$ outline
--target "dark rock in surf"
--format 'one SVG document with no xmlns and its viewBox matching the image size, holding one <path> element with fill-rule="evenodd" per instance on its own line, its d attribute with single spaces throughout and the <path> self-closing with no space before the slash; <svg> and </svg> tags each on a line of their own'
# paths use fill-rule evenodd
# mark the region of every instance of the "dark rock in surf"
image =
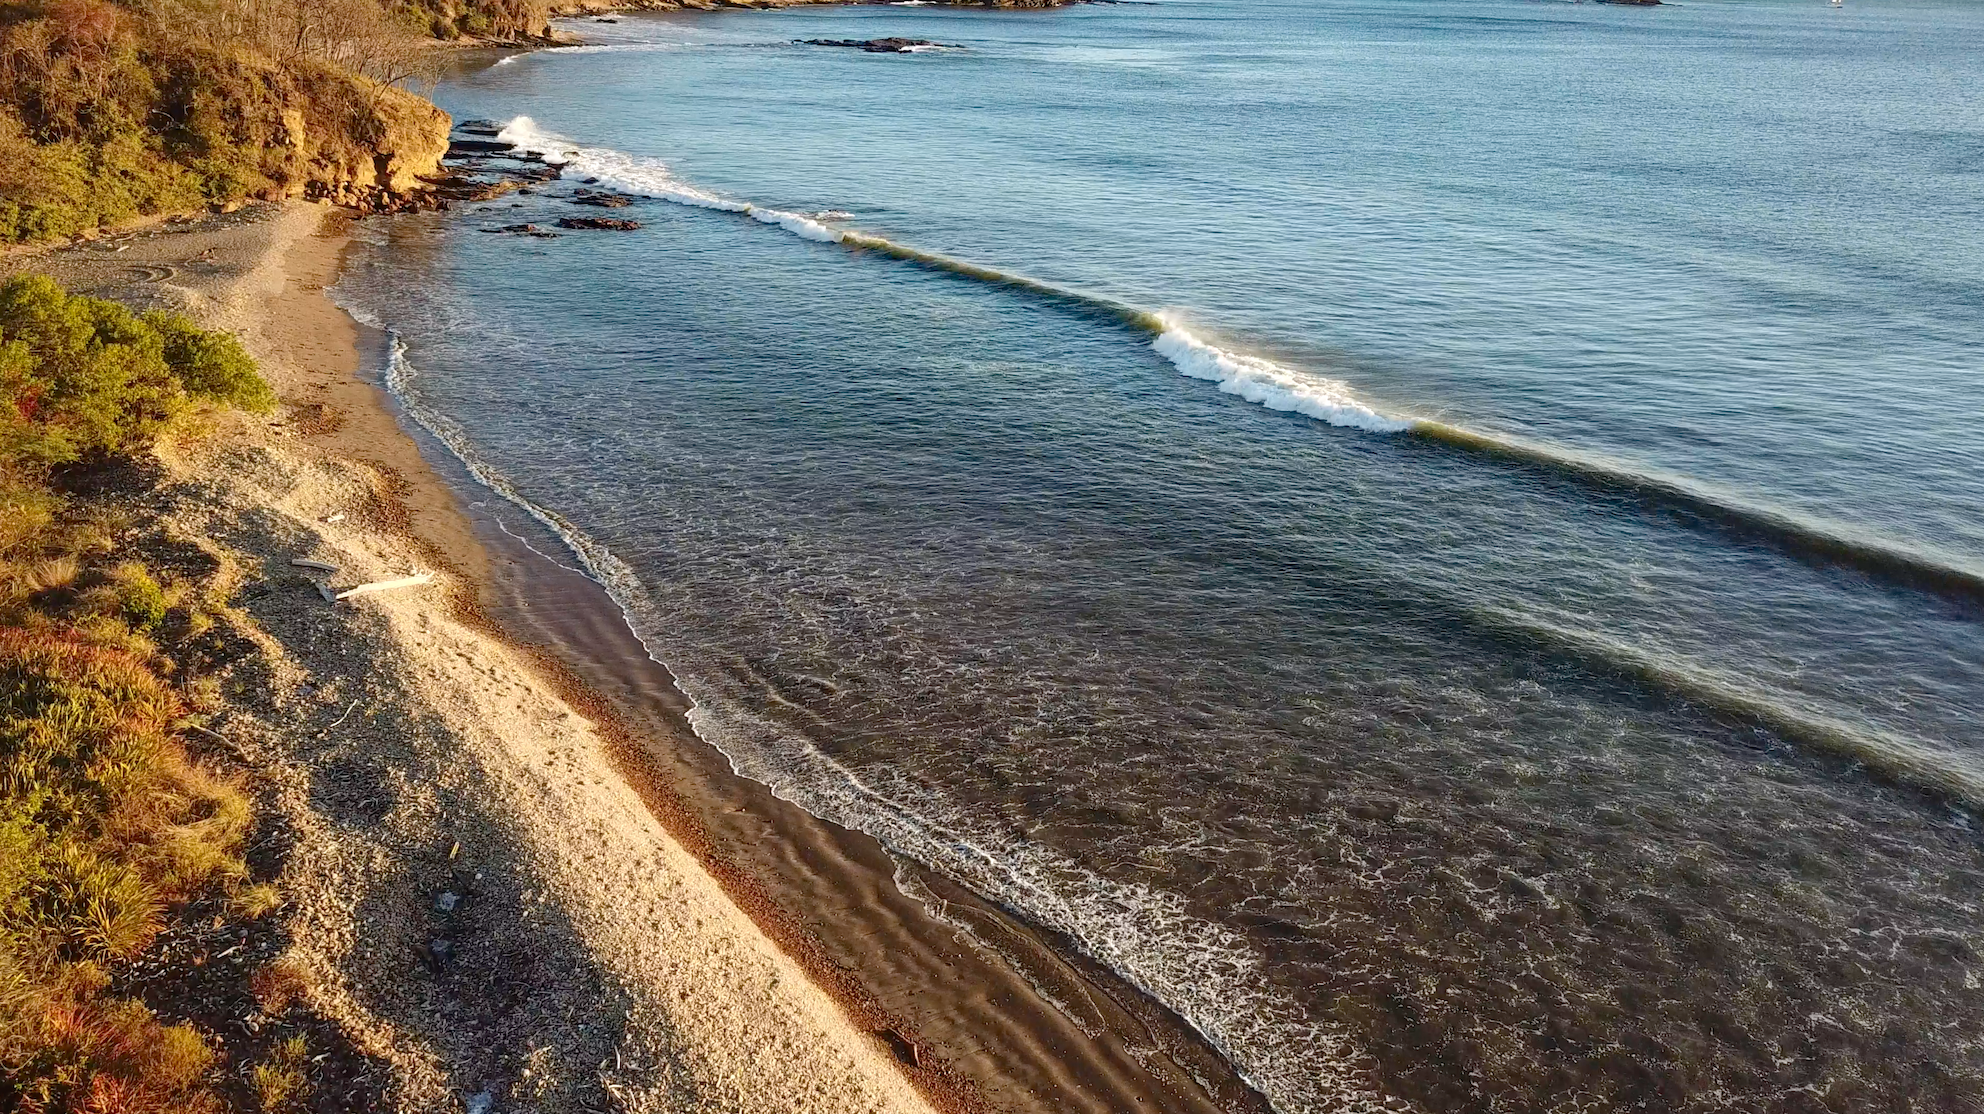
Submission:
<svg viewBox="0 0 1984 1114">
<path fill-rule="evenodd" d="M 576 204 L 607 208 L 624 208 L 633 204 L 634 198 L 625 195 L 581 189 L 571 200 Z"/>
<path fill-rule="evenodd" d="M 494 234 L 502 234 L 521 235 L 539 238 L 557 238 L 558 233 L 543 229 L 533 224 L 526 223 L 483 229 L 481 231 Z"/>
<path fill-rule="evenodd" d="M 511 179 L 492 180 L 463 175 L 454 175 L 432 181 L 433 191 L 439 197 L 453 201 L 472 202 L 490 201 L 521 187 L 522 183 Z"/>
<path fill-rule="evenodd" d="M 496 139 L 466 138 L 456 138 L 451 140 L 447 153 L 444 158 L 461 158 L 499 156 L 518 156 L 510 144 Z M 525 156 L 533 159 L 537 156 Z"/>
<path fill-rule="evenodd" d="M 556 221 L 557 227 L 576 230 L 607 230 L 630 231 L 637 230 L 643 226 L 636 221 L 602 217 L 567 217 Z"/>
<path fill-rule="evenodd" d="M 860 49 L 865 52 L 886 53 L 904 53 L 911 52 L 920 47 L 945 47 L 958 48 L 957 44 L 942 44 L 927 40 L 889 37 L 869 40 L 842 40 L 822 39 L 794 40 L 800 44 Z"/>
<path fill-rule="evenodd" d="M 455 130 L 471 136 L 475 136 L 493 138 L 500 134 L 501 126 L 492 121 L 476 119 L 462 121 L 455 125 Z"/>
</svg>

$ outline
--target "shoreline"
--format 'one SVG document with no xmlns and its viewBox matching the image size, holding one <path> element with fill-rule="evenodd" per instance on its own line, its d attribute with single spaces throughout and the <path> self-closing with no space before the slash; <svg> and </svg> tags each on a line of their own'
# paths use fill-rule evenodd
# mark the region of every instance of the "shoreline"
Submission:
<svg viewBox="0 0 1984 1114">
<path fill-rule="evenodd" d="M 386 337 L 374 332 L 370 377 L 380 399 L 467 515 L 488 561 L 489 576 L 476 581 L 475 620 L 528 658 L 568 704 L 585 712 L 614 744 L 614 765 L 663 824 L 721 883 L 727 894 L 890 1052 L 928 1098 L 942 1109 L 1029 1112 L 1147 1110 L 1267 1114 L 1269 1105 L 1195 1029 L 1148 994 L 1052 934 L 925 868 L 894 856 L 873 837 L 815 816 L 732 769 L 729 758 L 697 734 L 687 718 L 691 705 L 666 665 L 653 657 L 605 586 L 571 566 L 566 541 L 474 476 L 452 449 L 422 425 L 385 386 Z M 943 903 L 953 923 L 940 919 L 900 884 L 902 876 Z"/>
<path fill-rule="evenodd" d="M 728 760 L 687 726 L 687 702 L 601 586 L 549 556 L 563 543 L 549 532 L 527 539 L 480 504 L 493 496 L 384 389 L 385 336 L 352 320 L 327 296 L 351 249 L 347 213 L 304 202 L 125 229 L 82 244 L 11 256 L 4 268 L 51 271 L 73 288 L 142 305 L 176 305 L 207 324 L 233 328 L 267 368 L 285 403 L 276 420 L 233 419 L 215 449 L 173 468 L 194 485 L 238 486 L 213 467 L 233 454 L 301 451 L 278 483 L 214 500 L 247 504 L 220 533 L 241 534 L 241 518 L 288 517 L 275 539 L 264 523 L 225 543 L 236 549 L 361 550 L 372 579 L 418 565 L 443 572 L 440 587 L 332 611 L 279 566 L 243 608 L 310 677 L 328 672 L 314 657 L 327 623 L 364 643 L 338 666 L 370 677 L 433 673 L 434 648 L 403 630 L 349 630 L 388 615 L 387 628 L 451 626 L 449 655 L 479 660 L 475 685 L 524 692 L 544 709 L 532 721 L 577 720 L 590 763 L 589 787 L 565 799 L 566 817 L 647 830 L 633 840 L 680 856 L 665 873 L 616 878 L 623 900 L 678 889 L 691 873 L 741 922 L 720 935 L 733 948 L 755 936 L 834 1016 L 801 1026 L 859 1064 L 857 1092 L 905 1090 L 882 1107 L 841 1093 L 825 1109 L 1266 1111 L 1266 1105 L 1192 1029 L 1132 986 L 946 880 L 898 862 L 871 837 L 826 823 L 730 770 Z M 299 911 L 301 934 L 335 941 L 303 957 L 329 989 L 316 1005 L 394 1067 L 403 1102 L 432 1102 L 479 1053 L 432 1047 L 405 1003 L 432 1000 L 432 988 L 376 953 L 352 952 L 378 883 L 347 872 L 299 880 L 300 903 L 347 907 Z M 285 820 L 308 833 L 325 829 L 324 781 L 348 762 L 292 743 L 260 756 L 287 782 Z M 270 707 L 240 707 L 238 727 L 283 734 L 273 723 L 289 717 L 297 730 L 349 716 L 356 705 L 336 682 L 301 680 Z M 433 718 L 436 704 L 457 703 L 448 735 L 513 735 L 519 724 L 458 691 L 410 693 L 397 711 L 408 719 Z M 328 468 L 341 474 L 341 498 L 363 509 L 349 528 L 297 518 L 294 489 L 319 487 L 297 472 Z M 538 877 L 513 890 L 599 889 L 598 869 L 507 861 L 501 870 Z M 374 830 L 365 857 L 419 859 L 430 893 L 446 892 L 458 868 Z M 643 949 L 620 923 L 614 947 L 568 938 L 549 948 L 568 968 Z M 647 977 L 592 973 L 593 1011 L 623 1010 L 623 1030 L 639 1027 L 625 987 Z M 362 780 L 391 783 L 433 756 L 396 754 Z M 897 881 L 901 873 L 947 902 L 955 924 L 938 920 Z M 416 937 L 432 925 L 399 895 L 391 918 Z M 545 944 L 518 919 L 505 946 L 528 952 Z M 642 1034 L 622 1030 L 602 1053 L 618 1062 Z M 368 792 L 356 805 L 361 828 L 385 822 Z M 775 1085 L 758 1096 L 778 1109 L 807 1109 Z M 536 829 L 522 840 L 560 843 L 560 833 Z M 481 858 L 515 860 L 489 838 Z M 601 914 L 562 909 L 568 924 Z M 322 704 L 315 716 L 283 704 Z M 597 891 L 569 904 L 600 904 Z M 636 1102 L 627 1109 L 680 1109 Z"/>
<path fill-rule="evenodd" d="M 293 202 L 6 260 L 4 269 L 48 272 L 73 290 L 187 312 L 208 327 L 230 328 L 258 359 L 285 404 L 270 418 L 226 413 L 199 445 L 161 444 L 159 476 L 145 489 L 117 494 L 139 511 L 141 528 L 195 547 L 241 581 L 231 610 L 256 653 L 216 675 L 228 703 L 213 732 L 257 783 L 268 822 L 297 834 L 278 881 L 287 903 L 285 961 L 308 975 L 305 1000 L 391 1075 L 386 1104 L 394 1110 L 930 1111 L 895 1059 L 754 923 L 616 774 L 605 737 L 557 696 L 526 657 L 492 636 L 471 607 L 483 561 L 462 510 L 360 375 L 359 328 L 324 296 L 342 262 L 342 235 L 323 206 Z M 338 586 L 439 566 L 443 584 L 328 605 L 289 561 L 304 556 L 339 566 Z"/>
</svg>

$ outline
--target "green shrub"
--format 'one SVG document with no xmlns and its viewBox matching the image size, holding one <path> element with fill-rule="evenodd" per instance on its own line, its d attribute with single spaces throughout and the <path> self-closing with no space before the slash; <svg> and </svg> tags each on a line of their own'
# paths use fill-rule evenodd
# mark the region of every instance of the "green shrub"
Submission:
<svg viewBox="0 0 1984 1114">
<path fill-rule="evenodd" d="M 112 571 L 111 582 L 116 592 L 122 616 L 131 627 L 148 633 L 156 631 L 164 622 L 168 607 L 164 590 L 143 564 L 135 561 L 128 561 L 120 564 Z"/>
<path fill-rule="evenodd" d="M 187 391 L 219 403 L 261 412 L 274 408 L 274 394 L 260 374 L 254 360 L 231 334 L 203 331 L 182 315 L 155 312 L 145 315 L 144 321 L 161 335 L 165 360 L 180 378 Z"/>
<path fill-rule="evenodd" d="M 31 475 L 50 466 L 135 447 L 159 432 L 195 398 L 266 411 L 274 397 L 252 360 L 231 336 L 203 331 L 182 316 L 156 312 L 139 317 L 115 302 L 67 293 L 45 276 L 23 275 L 0 284 L 0 470 Z"/>
</svg>

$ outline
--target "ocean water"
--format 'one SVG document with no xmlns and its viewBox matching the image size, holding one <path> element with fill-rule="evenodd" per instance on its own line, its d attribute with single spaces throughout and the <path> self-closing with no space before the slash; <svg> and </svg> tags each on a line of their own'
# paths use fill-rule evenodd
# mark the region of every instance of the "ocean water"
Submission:
<svg viewBox="0 0 1984 1114">
<path fill-rule="evenodd" d="M 1179 1012 L 1282 1110 L 1971 1110 L 1984 1108 L 1984 732 L 1984 4 L 1922 0 L 1705 0 L 1653 9 L 1512 0 L 1167 0 L 1046 12 L 956 11 L 921 5 L 643 17 L 577 25 L 593 45 L 527 54 L 443 83 L 441 104 L 565 165 L 565 181 L 490 205 L 377 225 L 339 293 L 400 338 L 395 389 L 495 486 L 559 527 L 696 704 L 695 727 L 749 777 L 1054 929 Z M 481 229 L 586 212 L 566 200 L 586 177 L 636 194 L 640 232 L 520 240 Z M 791 42 L 891 34 L 956 48 L 880 56 Z"/>
</svg>

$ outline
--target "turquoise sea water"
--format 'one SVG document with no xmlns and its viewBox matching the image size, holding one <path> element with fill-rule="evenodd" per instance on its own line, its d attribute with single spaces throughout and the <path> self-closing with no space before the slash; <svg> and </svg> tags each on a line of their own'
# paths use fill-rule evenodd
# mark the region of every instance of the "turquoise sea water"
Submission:
<svg viewBox="0 0 1984 1114">
<path fill-rule="evenodd" d="M 1189 1019 L 1281 1110 L 1967 1110 L 1984 1105 L 1984 839 L 1984 429 L 1984 6 L 1954 2 L 1702 2 L 1652 9 L 1505 0 L 1169 1 L 1035 13 L 902 6 L 688 15 L 577 25 L 594 45 L 529 54 L 442 85 L 440 102 L 566 164 L 566 180 L 525 198 L 386 225 L 341 294 L 404 341 L 398 384 L 410 404 L 515 497 L 554 517 L 697 704 L 696 727 L 747 775 L 1066 934 Z M 641 232 L 517 240 L 480 228 L 578 213 L 565 198 L 588 177 L 636 194 Z M 793 45 L 794 38 L 926 37 L 958 48 L 897 56 Z"/>
</svg>

